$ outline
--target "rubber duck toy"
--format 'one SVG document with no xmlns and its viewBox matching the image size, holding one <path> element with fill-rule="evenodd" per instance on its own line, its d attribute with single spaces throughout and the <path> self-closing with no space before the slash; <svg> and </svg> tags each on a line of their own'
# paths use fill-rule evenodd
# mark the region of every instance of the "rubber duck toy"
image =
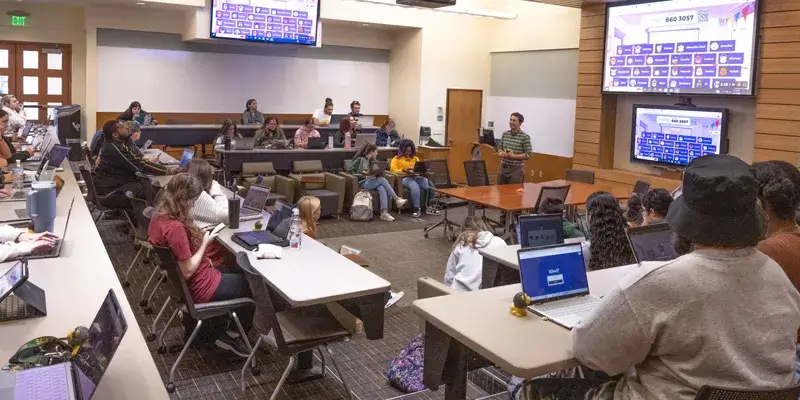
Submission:
<svg viewBox="0 0 800 400">
<path fill-rule="evenodd" d="M 256 222 L 254 226 L 254 231 L 259 231 L 263 229 L 263 222 L 260 220 Z"/>
<path fill-rule="evenodd" d="M 512 306 L 510 308 L 510 313 L 517 317 L 525 317 L 527 314 L 527 308 L 531 303 L 531 298 L 523 292 L 518 292 L 513 298 Z"/>
</svg>

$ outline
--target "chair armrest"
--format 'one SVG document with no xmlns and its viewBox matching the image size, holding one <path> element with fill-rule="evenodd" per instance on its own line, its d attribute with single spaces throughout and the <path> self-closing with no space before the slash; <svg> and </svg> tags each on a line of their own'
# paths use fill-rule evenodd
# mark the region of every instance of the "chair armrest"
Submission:
<svg viewBox="0 0 800 400">
<path fill-rule="evenodd" d="M 290 173 L 287 178 L 294 181 L 294 195 L 292 196 L 294 200 L 292 203 L 300 198 L 303 194 L 303 186 L 301 182 L 302 174 Z"/>
<path fill-rule="evenodd" d="M 339 195 L 338 208 L 338 214 L 342 214 L 345 195 L 346 189 L 346 181 L 344 177 L 328 172 L 324 172 L 325 180 L 325 189 L 335 192 Z"/>
<path fill-rule="evenodd" d="M 349 210 L 352 204 L 353 199 L 355 195 L 359 190 L 358 179 L 353 175 L 346 172 L 340 172 L 339 175 L 345 178 L 346 183 L 345 188 L 345 192 L 343 206 L 343 210 Z"/>
<path fill-rule="evenodd" d="M 295 180 L 284 176 L 278 175 L 274 175 L 275 189 L 277 193 L 286 197 L 289 204 L 294 204 L 295 200 L 295 186 L 299 183 Z"/>
<path fill-rule="evenodd" d="M 195 309 L 199 317 L 203 319 L 224 315 L 242 306 L 255 304 L 253 300 L 249 298 L 238 298 L 236 299 L 204 303 L 195 303 Z"/>
</svg>

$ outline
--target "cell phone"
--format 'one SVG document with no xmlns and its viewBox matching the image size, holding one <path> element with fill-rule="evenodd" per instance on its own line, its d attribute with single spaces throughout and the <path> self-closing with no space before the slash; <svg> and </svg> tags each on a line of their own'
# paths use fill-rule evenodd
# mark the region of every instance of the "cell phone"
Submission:
<svg viewBox="0 0 800 400">
<path fill-rule="evenodd" d="M 215 235 L 219 233 L 221 230 L 225 228 L 225 224 L 224 223 L 220 223 L 212 230 L 211 235 Z"/>
</svg>

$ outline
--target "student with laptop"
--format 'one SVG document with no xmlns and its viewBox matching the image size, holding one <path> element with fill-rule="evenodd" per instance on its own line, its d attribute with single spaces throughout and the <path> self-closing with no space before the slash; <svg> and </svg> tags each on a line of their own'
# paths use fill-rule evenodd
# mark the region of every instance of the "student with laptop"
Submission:
<svg viewBox="0 0 800 400">
<path fill-rule="evenodd" d="M 532 379 L 523 389 L 522 400 L 567 398 L 614 399 L 665 399 L 692 400 L 703 385 L 753 390 L 785 388 L 794 384 L 797 332 L 800 327 L 800 295 L 780 266 L 755 248 L 764 233 L 764 218 L 757 204 L 759 185 L 749 166 L 737 158 L 726 155 L 707 155 L 693 160 L 685 170 L 683 195 L 672 203 L 666 220 L 678 236 L 693 244 L 694 251 L 673 261 L 645 264 L 621 280 L 571 332 L 572 353 L 581 364 L 612 376 L 623 374 L 615 379 Z"/>
<path fill-rule="evenodd" d="M 334 106 L 333 102 L 331 98 L 325 98 L 324 109 L 319 109 L 314 112 L 311 118 L 313 125 L 324 127 L 328 127 L 331 123 L 334 110 Z"/>
<path fill-rule="evenodd" d="M 334 134 L 333 144 L 334 148 L 342 148 L 346 147 L 345 144 L 346 136 L 349 132 L 352 140 L 356 135 L 354 128 L 355 128 L 355 120 L 353 116 L 348 116 L 342 119 L 339 123 L 339 128 Z"/>
<path fill-rule="evenodd" d="M 564 204 L 563 200 L 556 198 L 545 198 L 540 202 L 538 213 L 541 214 L 554 214 L 563 215 L 564 211 Z M 564 238 L 580 238 L 584 237 L 583 232 L 578 229 L 575 224 L 562 217 L 562 226 Z"/>
<path fill-rule="evenodd" d="M 464 221 L 461 227 L 461 232 L 457 238 L 447 262 L 444 280 L 444 284 L 458 291 L 468 291 L 479 290 L 482 281 L 483 259 L 478 251 L 492 247 L 506 246 L 505 241 L 492 233 L 484 221 L 480 217 L 469 216 Z"/>
<path fill-rule="evenodd" d="M 9 259 L 29 255 L 36 252 L 52 249 L 55 245 L 59 237 L 54 234 L 49 232 L 45 232 L 37 234 L 33 233 L 28 233 L 27 229 L 21 229 L 15 228 L 9 225 L 0 224 L 0 263 Z"/>
<path fill-rule="evenodd" d="M 0 98 L 0 110 L 4 111 L 9 117 L 8 123 L 6 127 L 0 131 L 0 135 L 9 135 L 13 138 L 16 138 L 21 129 L 26 125 L 27 120 L 23 110 L 23 104 L 12 94 L 8 94 Z"/>
<path fill-rule="evenodd" d="M 183 275 L 186 279 L 193 300 L 197 303 L 228 300 L 250 296 L 249 286 L 245 278 L 233 268 L 227 268 L 223 265 L 226 259 L 220 245 L 215 243 L 216 234 L 198 229 L 192 217 L 191 209 L 204 191 L 204 186 L 200 180 L 186 173 L 181 173 L 174 176 L 160 193 L 155 212 L 148 229 L 149 242 L 156 246 L 169 247 Z M 229 336 L 226 332 L 229 321 L 227 315 L 204 321 L 195 343 L 206 345 L 211 344 L 245 358 L 250 354 L 242 338 Z M 235 310 L 245 332 L 249 331 L 252 325 L 254 309 L 251 305 Z M 184 315 L 184 339 L 188 339 L 197 322 Z"/>
<path fill-rule="evenodd" d="M 198 159 L 191 159 L 186 166 L 186 172 L 200 181 L 204 189 L 199 196 L 191 210 L 191 215 L 196 226 L 201 229 L 205 228 L 214 227 L 219 224 L 228 222 L 228 200 L 221 187 L 214 179 L 214 172 L 213 168 L 206 160 Z"/>
<path fill-rule="evenodd" d="M 388 117 L 383 124 L 376 132 L 376 140 L 375 145 L 381 147 L 394 145 L 396 141 L 401 138 L 397 131 L 395 129 L 395 122 L 392 118 Z"/>
<path fill-rule="evenodd" d="M 389 198 L 393 199 L 398 207 L 402 207 L 407 201 L 397 195 L 388 180 L 383 176 L 384 170 L 380 165 L 376 158 L 378 153 L 377 148 L 374 144 L 369 143 L 365 143 L 356 154 L 355 158 L 348 164 L 347 172 L 359 179 L 359 184 L 362 189 L 367 190 L 378 190 L 381 212 L 380 219 L 387 221 L 394 221 L 394 217 L 389 214 Z"/>
<path fill-rule="evenodd" d="M 294 136 L 294 147 L 300 149 L 308 149 L 308 142 L 309 138 L 321 138 L 320 134 L 315 128 L 314 121 L 313 123 L 312 118 L 306 118 L 303 124 L 296 132 Z"/>
<path fill-rule="evenodd" d="M 286 137 L 283 131 L 279 126 L 279 122 L 277 118 L 273 117 L 267 117 L 262 127 L 254 132 L 254 147 L 267 147 L 271 146 L 276 142 L 281 142 L 282 145 L 286 141 Z"/>
<path fill-rule="evenodd" d="M 235 144 L 236 139 L 243 138 L 242 134 L 238 130 L 237 125 L 230 119 L 226 119 L 223 123 L 219 131 L 215 140 L 215 146 L 218 148 L 223 145 L 227 137 L 231 140 L 231 147 Z"/>
<path fill-rule="evenodd" d="M 663 223 L 673 199 L 672 195 L 665 189 L 649 189 L 647 193 L 642 198 L 643 220 L 642 225 L 649 225 Z"/>
<path fill-rule="evenodd" d="M 430 189 L 431 185 L 427 177 L 419 175 L 415 168 L 420 159 L 416 155 L 416 148 L 412 140 L 404 140 L 399 144 L 398 153 L 390 162 L 390 171 L 402 178 L 402 183 L 405 188 L 410 190 L 413 209 L 413 217 L 418 217 L 427 210 L 427 202 L 432 197 Z M 421 196 L 424 191 L 425 195 L 425 203 L 423 204 L 421 200 Z"/>
<path fill-rule="evenodd" d="M 587 221 L 589 225 L 590 242 L 584 242 L 584 259 L 588 258 L 587 266 L 590 271 L 631 264 L 635 262 L 634 256 L 625 234 L 625 230 L 628 225 L 624 217 L 618 201 L 613 195 L 607 192 L 599 191 L 590 195 L 586 202 L 587 214 Z"/>
</svg>

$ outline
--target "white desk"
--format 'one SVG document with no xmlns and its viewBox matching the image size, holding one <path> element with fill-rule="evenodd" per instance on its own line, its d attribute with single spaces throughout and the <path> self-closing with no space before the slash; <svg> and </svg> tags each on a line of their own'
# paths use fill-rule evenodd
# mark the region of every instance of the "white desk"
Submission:
<svg viewBox="0 0 800 400">
<path fill-rule="evenodd" d="M 445 296 L 416 300 L 413 304 L 414 312 L 426 321 L 426 331 L 424 384 L 434 391 L 444 382 L 446 386 L 446 399 L 463 399 L 466 391 L 467 354 L 470 350 L 506 371 L 522 378 L 531 378 L 575 366 L 578 362 L 573 358 L 569 330 L 529 312 L 526 317 L 518 318 L 508 313 L 514 295 L 521 291 L 521 285 L 516 284 L 470 292 L 460 292 Z M 636 264 L 603 270 L 589 272 L 590 293 L 601 296 L 612 289 L 620 279 L 632 271 Z"/>
<path fill-rule="evenodd" d="M 57 199 L 57 215 L 54 229 L 56 234 L 63 235 L 70 203 L 74 200 L 61 257 L 29 261 L 30 281 L 45 291 L 48 315 L 44 317 L 0 323 L 0 359 L 8 360 L 24 342 L 36 337 L 45 335 L 64 336 L 78 325 L 89 326 L 110 288 L 114 290 L 128 323 L 128 329 L 97 390 L 94 399 L 134 400 L 145 399 L 168 399 L 167 394 L 152 357 L 116 273 L 68 163 L 63 163 L 65 171 L 57 174 L 67 182 Z M 5 273 L 14 263 L 8 262 L 0 264 L 0 273 Z M 0 207 L 13 207 L 14 203 L 1 203 Z"/>
<path fill-rule="evenodd" d="M 483 257 L 481 288 L 485 289 L 506 284 L 515 283 L 519 283 L 518 251 L 520 250 L 521 246 L 517 244 L 503 247 L 492 247 L 479 250 L 479 254 Z M 563 242 L 567 244 L 574 243 L 581 243 L 586 238 L 567 238 Z"/>
</svg>

